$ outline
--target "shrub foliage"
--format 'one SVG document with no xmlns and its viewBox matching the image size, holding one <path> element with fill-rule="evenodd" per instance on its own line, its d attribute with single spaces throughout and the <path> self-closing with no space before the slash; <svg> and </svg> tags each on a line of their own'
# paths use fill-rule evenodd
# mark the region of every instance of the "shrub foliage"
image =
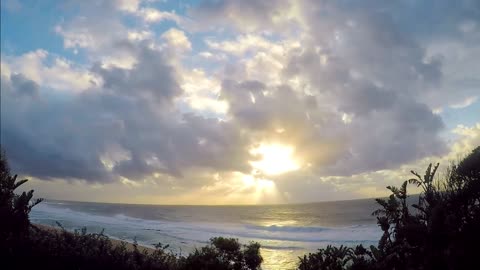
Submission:
<svg viewBox="0 0 480 270">
<path fill-rule="evenodd" d="M 480 147 L 476 147 L 470 154 L 457 164 L 452 164 L 443 179 L 435 177 L 439 164 L 434 165 L 430 164 L 423 176 L 414 171 L 410 171 L 414 177 L 403 182 L 400 187 L 387 186 L 392 195 L 385 199 L 375 199 L 380 208 L 372 213 L 377 217 L 377 223 L 383 232 L 377 247 L 371 245 L 368 250 L 361 245 L 354 248 L 342 246 L 338 248 L 330 246 L 299 258 L 299 270 L 374 269 L 392 269 L 403 270 L 418 269 L 433 270 L 480 269 L 480 262 L 477 257 L 480 251 Z M 408 205 L 407 200 L 408 195 L 407 191 L 408 183 L 422 189 L 416 204 Z"/>
<path fill-rule="evenodd" d="M 5 154 L 1 151 L 0 156 L 0 215 L 1 219 L 0 226 L 0 233 L 1 237 L 11 236 L 9 234 L 17 235 L 26 232 L 30 224 L 28 217 L 28 215 L 33 207 L 43 200 L 39 199 L 32 201 L 33 193 L 33 189 L 28 192 L 23 192 L 19 195 L 15 194 L 14 191 L 28 180 L 24 179 L 17 182 L 17 175 L 12 176 L 10 173 L 10 169 L 6 160 Z"/>
</svg>

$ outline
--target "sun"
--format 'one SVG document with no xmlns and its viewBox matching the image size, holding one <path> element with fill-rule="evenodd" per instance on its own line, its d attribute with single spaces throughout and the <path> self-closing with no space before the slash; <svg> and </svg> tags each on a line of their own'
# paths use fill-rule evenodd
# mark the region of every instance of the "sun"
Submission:
<svg viewBox="0 0 480 270">
<path fill-rule="evenodd" d="M 300 168 L 299 162 L 295 160 L 293 156 L 294 152 L 294 148 L 291 146 L 274 143 L 270 144 L 261 144 L 256 148 L 251 149 L 250 152 L 253 155 L 259 156 L 262 158 L 257 161 L 251 161 L 249 162 L 254 168 L 267 175 L 275 175 L 282 174 L 287 172 L 296 170 Z"/>
</svg>

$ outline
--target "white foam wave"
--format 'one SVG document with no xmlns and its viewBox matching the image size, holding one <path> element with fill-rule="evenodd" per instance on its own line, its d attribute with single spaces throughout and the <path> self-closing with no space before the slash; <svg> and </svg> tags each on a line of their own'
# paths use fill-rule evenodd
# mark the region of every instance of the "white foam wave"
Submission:
<svg viewBox="0 0 480 270">
<path fill-rule="evenodd" d="M 284 226 L 274 225 L 266 226 L 224 223 L 190 222 L 176 222 L 161 220 L 150 220 L 135 218 L 121 214 L 110 216 L 97 215 L 73 210 L 61 206 L 44 203 L 35 207 L 31 214 L 32 222 L 54 225 L 57 220 L 67 229 L 72 230 L 86 226 L 90 231 L 105 229 L 105 233 L 113 237 L 121 239 L 130 239 L 137 238 L 138 242 L 145 245 L 152 245 L 159 242 L 189 246 L 197 246 L 207 242 L 212 237 L 218 236 L 235 237 L 246 242 L 251 240 L 261 242 L 264 248 L 275 249 L 317 248 L 325 245 L 321 244 L 339 244 L 374 243 L 380 238 L 381 232 L 376 225 L 362 225 L 334 228 L 315 226 L 304 227 L 300 226 Z"/>
</svg>

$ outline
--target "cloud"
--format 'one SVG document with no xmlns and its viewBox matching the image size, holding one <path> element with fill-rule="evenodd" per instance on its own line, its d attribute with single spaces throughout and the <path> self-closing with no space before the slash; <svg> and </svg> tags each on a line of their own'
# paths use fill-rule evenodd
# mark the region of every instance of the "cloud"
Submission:
<svg viewBox="0 0 480 270">
<path fill-rule="evenodd" d="M 142 8 L 135 12 L 135 15 L 141 17 L 145 22 L 150 23 L 155 23 L 160 22 L 166 20 L 174 21 L 178 24 L 180 24 L 182 20 L 181 17 L 171 12 L 162 11 L 152 8 Z"/>
<path fill-rule="evenodd" d="M 168 65 L 167 56 L 163 55 L 163 51 L 158 51 L 146 47 L 140 46 L 135 57 L 136 61 L 132 68 L 110 67 L 102 67 L 101 63 L 96 63 L 91 70 L 102 77 L 104 88 L 112 90 L 118 94 L 136 96 L 142 96 L 145 98 L 152 98 L 161 103 L 162 100 L 170 101 L 176 96 L 180 95 L 182 91 L 176 82 L 175 71 Z"/>
<path fill-rule="evenodd" d="M 296 29 L 298 24 L 296 14 L 296 6 L 294 1 L 266 1 L 268 2 L 250 0 L 246 1 L 223 0 L 221 1 L 202 1 L 200 5 L 191 10 L 190 15 L 196 21 L 195 25 L 188 25 L 193 30 L 201 29 L 220 30 L 227 28 L 232 28 L 244 32 L 265 31 L 280 30 L 287 31 Z"/>
<path fill-rule="evenodd" d="M 301 197 L 303 201 L 316 201 L 320 199 L 331 200 L 338 200 L 341 198 L 375 198 L 387 196 L 389 193 L 385 186 L 398 186 L 412 176 L 411 171 L 413 170 L 422 174 L 430 163 L 440 163 L 440 167 L 437 175 L 443 176 L 451 162 L 456 162 L 472 151 L 476 147 L 480 146 L 480 122 L 470 127 L 464 126 L 458 126 L 451 131 L 457 135 L 454 141 L 448 144 L 446 154 L 441 156 L 430 156 L 404 164 L 396 168 L 373 171 L 369 171 L 346 176 L 325 176 L 319 177 L 313 172 L 305 170 L 303 174 L 297 175 L 288 175 L 276 180 L 278 190 L 287 190 L 293 199 Z M 420 191 L 410 184 L 409 189 L 409 193 L 414 194 Z M 302 185 L 297 184 L 301 181 Z"/>
<path fill-rule="evenodd" d="M 233 41 L 224 41 L 218 42 L 211 40 L 207 39 L 206 44 L 212 49 L 225 52 L 233 55 L 240 56 L 248 52 L 265 51 L 275 51 L 281 53 L 283 49 L 282 44 L 277 44 L 268 40 L 260 35 L 254 35 L 248 34 L 239 36 Z"/>
<path fill-rule="evenodd" d="M 474 1 L 461 1 L 458 6 L 442 0 L 436 5 L 402 2 L 365 1 L 360 4 L 349 1 L 206 1 L 186 11 L 189 17 L 158 9 L 148 1 L 108 1 L 71 4 L 79 9 L 75 16 L 58 22 L 55 31 L 63 40 L 64 49 L 75 52 L 77 62 L 43 48 L 18 55 L 2 55 L 2 144 L 6 149 L 15 170 L 41 180 L 51 180 L 66 185 L 86 181 L 89 188 L 75 187 L 85 196 L 98 186 L 131 194 L 125 187 L 141 194 L 143 203 L 158 197 L 165 202 L 210 202 L 221 193 L 225 203 L 300 201 L 379 195 L 386 183 L 403 176 L 409 166 L 433 159 L 444 159 L 474 146 L 478 137 L 475 127 L 460 127 L 456 130 L 459 141 L 452 145 L 444 134 L 449 125 L 442 113 L 432 113 L 446 107 L 458 108 L 478 105 L 476 98 L 479 87 L 477 62 L 479 33 L 478 6 Z M 263 144 L 274 143 L 290 146 L 298 168 L 287 173 L 268 177 L 254 170 L 251 164 L 262 157 L 252 155 L 251 149 Z M 439 15 L 446 10 L 450 13 L 447 19 Z"/>
<path fill-rule="evenodd" d="M 107 1 L 108 4 L 121 11 L 135 16 L 147 23 L 156 23 L 167 20 L 176 22 L 178 24 L 182 22 L 182 18 L 173 12 L 169 12 L 156 9 L 145 5 L 148 4 L 148 1 L 134 0 L 115 0 L 110 3 Z"/>
<path fill-rule="evenodd" d="M 477 101 L 478 97 L 479 96 L 472 96 L 467 98 L 463 101 L 459 103 L 450 105 L 451 108 L 458 109 L 465 108 L 473 104 Z"/>
<path fill-rule="evenodd" d="M 86 92 L 66 92 L 62 97 L 55 92 L 46 91 L 45 85 L 40 85 L 40 103 L 37 99 L 20 97 L 14 93 L 29 90 L 38 90 L 34 82 L 22 74 L 6 76 L 2 73 L 2 94 L 8 88 L 2 98 L 2 143 L 8 152 L 12 167 L 24 174 L 34 176 L 40 179 L 60 179 L 85 180 L 90 182 L 131 181 L 139 181 L 150 178 L 153 174 L 170 175 L 181 180 L 189 170 L 206 169 L 216 172 L 228 170 L 233 171 L 248 171 L 248 152 L 244 149 L 249 143 L 249 139 L 241 134 L 235 125 L 218 120 L 190 113 L 183 113 L 174 106 L 174 100 L 183 94 L 175 67 L 170 64 L 165 54 L 170 50 L 152 49 L 145 43 L 129 43 L 135 53 L 136 64 L 129 68 L 104 66 L 101 62 L 93 64 L 90 72 L 99 78 L 102 83 Z"/>
<path fill-rule="evenodd" d="M 27 79 L 24 75 L 20 74 L 15 74 L 11 75 L 10 80 L 12 85 L 13 91 L 19 94 L 20 95 L 37 96 L 38 94 L 39 88 L 38 84 L 31 80 Z"/>
<path fill-rule="evenodd" d="M 319 175 L 349 175 L 374 170 L 393 168 L 422 157 L 445 153 L 445 142 L 439 137 L 444 125 L 441 118 L 416 96 L 434 90 L 442 80 L 441 59 L 429 57 L 412 36 L 401 31 L 389 17 L 375 11 L 361 10 L 348 11 L 334 5 L 310 3 L 304 13 L 306 22 L 317 27 L 309 28 L 299 46 L 280 46 L 289 42 L 275 41 L 276 46 L 261 46 L 270 43 L 264 39 L 260 42 L 244 42 L 250 40 L 240 36 L 235 43 L 226 42 L 218 43 L 206 41 L 211 48 L 241 55 L 248 49 L 252 52 L 234 64 L 237 73 L 229 72 L 229 76 L 223 81 L 221 94 L 229 103 L 229 114 L 238 125 L 248 128 L 260 140 L 270 137 L 285 137 L 280 140 L 294 141 L 302 153 L 318 171 Z M 257 76 L 255 70 L 257 59 L 274 59 L 263 71 L 271 77 Z M 345 114 L 350 116 L 350 125 L 345 125 L 342 119 Z M 282 135 L 274 134 L 277 129 L 287 130 Z M 266 47 L 271 47 L 270 52 L 262 51 Z M 282 52 L 280 57 L 275 55 L 277 50 Z"/>
<path fill-rule="evenodd" d="M 119 10 L 129 12 L 134 12 L 138 10 L 140 4 L 140 0 L 116 0 L 112 2 L 114 3 L 114 4 Z"/>
<path fill-rule="evenodd" d="M 162 34 L 162 38 L 164 38 L 171 47 L 180 50 L 184 51 L 185 50 L 191 50 L 191 44 L 189 40 L 183 31 L 173 28 L 172 28 Z"/>
<path fill-rule="evenodd" d="M 2 74 L 4 74 L 3 68 L 6 68 L 5 72 L 9 73 L 13 70 L 25 77 L 31 79 L 37 84 L 54 89 L 62 91 L 71 91 L 75 92 L 84 91 L 99 84 L 98 77 L 84 69 L 80 67 L 74 67 L 73 63 L 66 59 L 58 56 L 49 54 L 46 50 L 38 50 L 29 52 L 22 55 L 13 57 L 9 56 L 2 58 Z"/>
<path fill-rule="evenodd" d="M 65 48 L 70 49 L 88 49 L 92 51 L 106 46 L 110 46 L 112 41 L 119 39 L 127 32 L 127 28 L 120 22 L 121 14 L 117 11 L 131 11 L 136 10 L 136 1 L 118 1 L 112 0 L 99 2 L 86 1 L 81 3 L 73 4 L 69 7 L 73 9 L 77 9 L 80 14 L 67 21 L 63 21 L 54 27 L 54 31 L 63 37 L 63 43 Z"/>
<path fill-rule="evenodd" d="M 200 69 L 193 69 L 192 71 L 184 70 L 181 72 L 182 76 L 181 81 L 182 79 L 181 88 L 185 91 L 181 102 L 187 103 L 194 111 L 203 111 L 212 112 L 222 116 L 228 111 L 228 104 L 218 98 L 221 89 L 220 83 L 216 78 L 208 76 L 204 70 Z"/>
</svg>

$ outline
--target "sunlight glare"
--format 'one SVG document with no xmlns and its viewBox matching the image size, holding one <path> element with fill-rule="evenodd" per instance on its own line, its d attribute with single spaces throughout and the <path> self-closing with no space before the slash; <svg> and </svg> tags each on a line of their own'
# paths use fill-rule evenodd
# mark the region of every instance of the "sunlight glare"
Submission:
<svg viewBox="0 0 480 270">
<path fill-rule="evenodd" d="M 300 166 L 297 161 L 293 158 L 294 148 L 290 146 L 278 144 L 262 144 L 257 148 L 255 148 L 250 151 L 251 154 L 261 156 L 261 159 L 257 161 L 250 161 L 250 164 L 256 169 L 267 175 L 276 175 L 296 170 L 300 168 Z"/>
</svg>

